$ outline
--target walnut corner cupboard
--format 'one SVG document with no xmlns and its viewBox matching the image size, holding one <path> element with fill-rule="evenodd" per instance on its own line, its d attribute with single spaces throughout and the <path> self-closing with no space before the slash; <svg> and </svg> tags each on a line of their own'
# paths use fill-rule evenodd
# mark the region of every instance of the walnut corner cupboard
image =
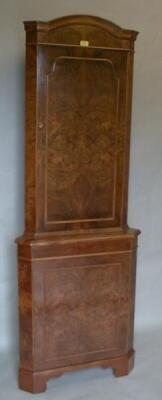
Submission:
<svg viewBox="0 0 162 400">
<path fill-rule="evenodd" d="M 132 369 L 134 362 L 133 340 L 137 238 L 140 230 L 129 228 L 127 224 L 127 206 L 133 69 L 134 43 L 138 32 L 123 29 L 113 23 L 97 17 L 80 15 L 61 18 L 47 22 L 25 21 L 26 39 L 26 120 L 25 161 L 25 231 L 22 237 L 17 239 L 18 259 L 20 334 L 20 356 L 19 385 L 21 389 L 34 393 L 44 392 L 48 379 L 59 376 L 66 372 L 91 367 L 112 368 L 116 376 L 124 376 Z"/>
</svg>

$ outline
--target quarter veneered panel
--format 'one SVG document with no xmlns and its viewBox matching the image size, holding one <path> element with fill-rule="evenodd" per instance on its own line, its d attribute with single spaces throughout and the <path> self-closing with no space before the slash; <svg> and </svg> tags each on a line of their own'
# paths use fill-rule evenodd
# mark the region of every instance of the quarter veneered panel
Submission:
<svg viewBox="0 0 162 400">
<path fill-rule="evenodd" d="M 115 310 L 119 309 L 119 301 L 118 290 L 120 279 L 120 266 L 116 264 L 108 268 L 106 265 L 92 267 L 88 266 L 75 270 L 75 268 L 60 271 L 59 269 L 45 273 L 45 303 L 46 325 L 45 329 L 46 359 L 48 360 L 54 357 L 57 359 L 64 358 L 77 354 L 98 351 L 102 351 L 106 348 L 108 343 L 109 348 L 116 347 L 115 342 L 115 338 L 117 331 L 117 320 Z M 53 336 L 51 332 L 55 330 L 55 326 L 57 326 L 57 330 Z M 107 283 L 109 280 L 109 288 Z"/>
<path fill-rule="evenodd" d="M 35 277 L 34 282 L 39 285 L 39 291 L 40 295 L 34 302 L 34 307 L 36 320 L 40 327 L 39 334 L 39 343 L 38 352 L 40 363 L 43 357 L 47 367 L 49 369 L 55 359 L 55 366 L 61 366 L 78 359 L 84 361 L 93 357 L 104 358 L 106 354 L 113 352 L 120 353 L 123 348 L 127 352 L 127 347 L 129 332 L 129 321 L 131 309 L 131 275 L 130 266 L 131 260 L 130 255 L 124 255 L 112 256 L 96 257 L 81 258 L 53 261 L 47 261 L 43 267 L 43 263 L 39 262 L 40 266 L 35 269 Z M 41 340 L 43 346 L 41 349 Z"/>
<path fill-rule="evenodd" d="M 49 41 L 55 43 L 74 44 L 79 46 L 80 42 L 83 38 L 88 41 L 90 46 L 107 47 L 122 47 L 122 43 L 121 40 L 105 30 L 106 29 L 101 29 L 98 27 L 83 25 L 79 25 L 75 26 L 74 25 L 61 27 L 61 29 L 58 28 L 50 31 L 48 34 Z M 126 41 L 125 44 L 127 43 Z"/>
<path fill-rule="evenodd" d="M 54 62 L 52 73 L 47 76 L 47 147 L 46 184 L 46 217 L 48 223 L 61 221 L 88 220 L 104 219 L 113 220 L 114 218 L 116 195 L 116 166 L 117 125 L 119 98 L 119 84 L 111 60 L 75 57 L 60 57 Z"/>
<path fill-rule="evenodd" d="M 59 46 L 40 47 L 39 52 L 39 67 L 42 77 L 39 82 L 38 89 L 38 111 L 39 125 L 37 140 L 38 155 L 37 174 L 38 179 L 37 192 L 39 200 L 37 207 L 38 230 L 54 231 L 73 230 L 119 226 L 125 218 L 126 189 L 124 173 L 127 169 L 128 153 L 127 140 L 128 136 L 126 107 L 127 101 L 127 77 L 128 55 L 126 51 L 114 51 L 90 48 L 65 46 Z"/>
</svg>

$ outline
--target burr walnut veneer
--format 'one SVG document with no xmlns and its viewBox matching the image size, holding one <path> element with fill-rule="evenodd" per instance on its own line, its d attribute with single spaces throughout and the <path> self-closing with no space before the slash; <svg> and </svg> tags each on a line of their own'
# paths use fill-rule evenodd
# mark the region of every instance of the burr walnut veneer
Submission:
<svg viewBox="0 0 162 400">
<path fill-rule="evenodd" d="M 44 391 L 47 380 L 68 371 L 90 367 L 112 367 L 117 377 L 128 374 L 134 363 L 133 334 L 137 237 L 139 231 L 127 227 L 127 210 L 129 157 L 134 43 L 138 32 L 123 29 L 103 19 L 87 16 L 72 16 L 46 22 L 25 22 L 26 38 L 26 150 L 25 183 L 26 187 L 25 216 L 25 234 L 18 240 L 20 335 L 20 361 L 19 382 L 20 388 L 34 393 Z"/>
</svg>

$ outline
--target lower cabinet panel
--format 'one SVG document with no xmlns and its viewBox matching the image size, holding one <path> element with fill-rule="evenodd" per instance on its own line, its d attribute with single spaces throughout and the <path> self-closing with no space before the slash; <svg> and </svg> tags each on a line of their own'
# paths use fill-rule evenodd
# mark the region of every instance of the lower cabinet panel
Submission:
<svg viewBox="0 0 162 400">
<path fill-rule="evenodd" d="M 134 266 L 132 262 L 132 252 L 102 255 L 63 258 L 34 261 L 32 268 L 33 290 L 33 329 L 34 351 L 34 364 L 36 368 L 54 368 L 117 356 L 121 354 L 125 354 L 129 349 L 133 309 L 134 305 L 134 292 L 133 288 Z"/>
</svg>

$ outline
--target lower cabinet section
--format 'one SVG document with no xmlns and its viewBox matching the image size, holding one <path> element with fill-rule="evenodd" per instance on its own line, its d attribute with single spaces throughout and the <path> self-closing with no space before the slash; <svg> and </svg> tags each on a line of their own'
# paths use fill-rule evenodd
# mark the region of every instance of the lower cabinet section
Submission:
<svg viewBox="0 0 162 400">
<path fill-rule="evenodd" d="M 123 235 L 121 239 L 121 250 L 111 251 L 109 244 L 113 242 L 107 237 L 107 248 L 102 249 L 102 240 L 99 240 L 97 251 L 86 253 L 86 239 L 84 252 L 79 251 L 79 254 L 74 254 L 72 240 L 68 243 L 71 248 L 71 254 L 63 255 L 69 239 L 62 241 L 62 250 L 59 255 L 55 256 L 55 252 L 48 258 L 48 245 L 52 246 L 52 243 L 36 241 L 27 245 L 19 242 L 19 282 L 20 304 L 20 387 L 33 392 L 38 392 L 45 389 L 46 380 L 53 376 L 57 376 L 68 370 L 94 366 L 111 367 L 115 370 L 117 376 L 127 374 L 133 365 L 134 354 L 133 347 L 133 332 L 136 256 L 136 243 L 137 233 L 131 236 Z M 42 246 L 46 247 L 47 254 L 39 257 L 39 247 L 42 252 Z M 31 384 L 26 388 L 26 380 Z M 24 245 L 24 254 L 21 250 Z M 122 240 L 124 249 L 122 252 Z M 127 240 L 127 250 L 125 245 Z M 118 239 L 114 237 L 114 241 Z"/>
</svg>

